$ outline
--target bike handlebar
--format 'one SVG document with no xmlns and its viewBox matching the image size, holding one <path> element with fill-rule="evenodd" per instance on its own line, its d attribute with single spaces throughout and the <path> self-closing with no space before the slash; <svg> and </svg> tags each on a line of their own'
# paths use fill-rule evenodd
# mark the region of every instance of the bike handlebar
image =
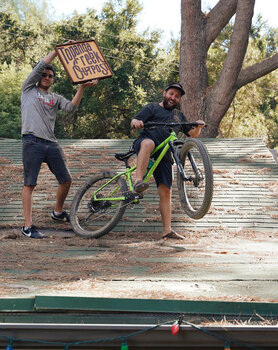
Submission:
<svg viewBox="0 0 278 350">
<path fill-rule="evenodd" d="M 147 128 L 162 126 L 171 127 L 185 126 L 189 128 L 189 131 L 192 127 L 196 127 L 200 125 L 204 125 L 202 123 L 192 122 L 167 122 L 169 123 L 161 122 L 146 122 L 144 125 L 144 129 Z M 207 125 L 205 124 L 204 126 L 206 127 Z"/>
</svg>

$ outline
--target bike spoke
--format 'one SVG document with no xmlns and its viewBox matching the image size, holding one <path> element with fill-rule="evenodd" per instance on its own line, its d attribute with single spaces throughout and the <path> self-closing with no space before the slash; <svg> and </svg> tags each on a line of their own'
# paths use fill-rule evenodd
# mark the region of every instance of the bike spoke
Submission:
<svg viewBox="0 0 278 350">
<path fill-rule="evenodd" d="M 182 205 L 188 215 L 193 218 L 198 219 L 204 216 L 209 209 L 212 197 L 213 185 L 213 176 L 210 161 L 206 149 L 199 140 L 191 140 L 186 143 L 181 151 L 180 157 L 186 178 L 185 182 L 178 173 L 178 185 L 180 193 L 180 197 Z"/>
<path fill-rule="evenodd" d="M 74 201 L 74 204 L 71 211 L 71 220 L 74 231 L 78 234 L 85 236 L 97 237 L 108 232 L 115 224 L 116 220 L 122 216 L 125 208 L 125 204 L 124 200 L 115 200 L 115 198 L 124 198 L 124 194 L 126 191 L 126 184 L 123 179 L 119 178 L 115 179 L 111 182 L 110 178 L 114 177 L 109 172 L 104 174 L 99 174 L 89 180 L 89 183 L 84 186 Z"/>
</svg>

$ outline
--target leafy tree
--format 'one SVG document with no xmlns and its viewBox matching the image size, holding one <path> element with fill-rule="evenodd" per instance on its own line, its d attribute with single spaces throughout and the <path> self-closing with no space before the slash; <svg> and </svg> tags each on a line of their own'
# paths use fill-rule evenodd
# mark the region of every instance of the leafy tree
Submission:
<svg viewBox="0 0 278 350">
<path fill-rule="evenodd" d="M 0 137 L 15 138 L 20 138 L 21 133 L 20 106 L 21 87 L 22 83 L 21 83 L 30 72 L 30 66 L 23 66 L 18 69 L 18 66 L 14 63 L 8 66 L 6 63 L 1 66 L 0 75 Z"/>
<path fill-rule="evenodd" d="M 176 57 L 175 52 L 176 44 L 168 51 L 156 49 L 159 38 L 159 32 L 146 32 L 141 35 L 136 32 L 136 18 L 142 9 L 138 1 L 127 0 L 124 5 L 117 1 L 111 1 L 105 4 L 100 15 L 96 16 L 95 11 L 90 10 L 84 15 L 74 14 L 71 18 L 55 24 L 54 29 L 57 34 L 56 41 L 62 42 L 68 38 L 79 40 L 83 40 L 94 37 L 104 53 L 113 72 L 113 78 L 100 81 L 97 87 L 86 91 L 80 106 L 74 114 L 65 118 L 65 127 L 68 135 L 72 137 L 107 138 L 122 137 L 126 138 L 130 137 L 130 120 L 144 104 L 160 95 L 166 82 L 173 77 L 177 78 L 178 71 L 175 65 Z M 63 84 L 58 84 L 55 89 L 61 94 L 65 93 Z"/>
<path fill-rule="evenodd" d="M 30 18 L 39 20 L 44 24 L 48 23 L 48 14 L 49 16 L 48 6 L 46 0 L 39 0 L 35 1 L 29 0 L 2 0 L 0 4 L 0 12 L 12 12 L 19 21 L 23 23 L 27 22 Z"/>
<path fill-rule="evenodd" d="M 1 33 L 0 37 L 1 57 L 1 62 L 7 62 L 9 65 L 12 61 L 20 64 L 23 62 L 32 64 L 33 65 L 37 62 L 41 55 L 41 49 L 45 44 L 46 37 L 51 41 L 51 33 L 48 32 L 47 19 L 47 6 L 45 2 L 35 4 L 34 2 L 26 0 L 22 0 L 20 1 L 4 1 L 0 8 L 0 23 Z"/>
<path fill-rule="evenodd" d="M 46 38 L 49 34 L 47 30 L 46 21 L 46 11 L 42 12 L 44 5 L 39 6 L 30 1 L 2 1 L 0 7 L 0 49 L 1 53 L 0 62 L 0 136 L 4 137 L 19 138 L 21 129 L 20 108 L 21 85 L 35 64 L 41 59 L 41 48 Z"/>
<path fill-rule="evenodd" d="M 62 115 L 57 119 L 56 130 L 57 137 L 78 138 L 99 138 L 130 137 L 130 120 L 142 106 L 149 101 L 159 97 L 166 83 L 170 80 L 177 79 L 178 71 L 176 64 L 177 50 L 176 41 L 166 50 L 157 49 L 160 33 L 156 32 L 138 34 L 136 30 L 136 19 L 142 8 L 138 1 L 111 1 L 106 3 L 101 13 L 98 17 L 95 10 L 89 9 L 86 14 L 80 15 L 76 13 L 70 17 L 58 22 L 50 22 L 41 18 L 38 12 L 39 5 L 33 7 L 33 13 L 30 9 L 32 1 L 14 1 L 0 13 L 0 25 L 2 29 L 0 36 L 0 44 L 2 64 L 0 70 L 6 82 L 13 73 L 14 64 L 19 69 L 29 67 L 29 71 L 24 77 L 19 73 L 18 78 L 17 95 L 17 105 L 20 106 L 20 92 L 18 88 L 31 70 L 31 67 L 56 45 L 71 39 L 79 41 L 95 38 L 103 51 L 114 73 L 112 78 L 100 81 L 97 87 L 86 90 L 80 106 L 73 115 Z M 57 59 L 53 62 L 56 67 L 57 77 L 53 90 L 71 99 L 75 91 L 76 87 L 70 84 L 61 64 Z M 19 108 L 17 110 L 18 116 L 13 120 L 16 125 L 15 130 L 20 130 Z M 6 99 L 6 113 L 11 115 L 15 112 Z"/>
</svg>

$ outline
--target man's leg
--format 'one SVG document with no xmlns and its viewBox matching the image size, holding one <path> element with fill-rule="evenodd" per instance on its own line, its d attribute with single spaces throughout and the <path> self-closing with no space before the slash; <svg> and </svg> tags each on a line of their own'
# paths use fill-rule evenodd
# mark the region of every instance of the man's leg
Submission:
<svg viewBox="0 0 278 350">
<path fill-rule="evenodd" d="M 61 213 L 63 211 L 63 207 L 65 200 L 67 196 L 72 182 L 70 181 L 68 181 L 62 184 L 59 184 L 56 195 L 56 202 L 55 209 L 54 207 L 55 212 Z"/>
<path fill-rule="evenodd" d="M 137 157 L 137 163 L 136 174 L 135 183 L 138 181 L 142 181 L 143 178 L 149 162 L 151 152 L 153 151 L 155 147 L 155 142 L 150 139 L 144 139 L 141 143 L 140 150 Z"/>
<path fill-rule="evenodd" d="M 32 211 L 33 195 L 33 191 L 35 187 L 36 186 L 24 186 L 23 188 L 22 195 L 22 199 L 23 211 L 25 219 L 25 226 L 26 228 L 30 226 L 32 223 Z"/>
<path fill-rule="evenodd" d="M 184 237 L 175 232 L 171 227 L 171 189 L 165 185 L 160 183 L 158 188 L 160 199 L 159 205 L 159 209 L 162 217 L 163 226 L 163 230 L 162 237 L 165 238 L 169 238 L 182 240 L 185 238 Z"/>
<path fill-rule="evenodd" d="M 64 203 L 69 191 L 72 182 L 70 174 L 66 164 L 66 158 L 62 149 L 59 145 L 55 144 L 51 144 L 48 149 L 47 158 L 47 163 L 51 171 L 55 176 L 58 181 L 59 185 L 56 194 L 56 202 L 54 210 L 51 214 L 52 219 L 59 221 L 69 221 L 69 215 L 65 212 L 63 210 Z"/>
<path fill-rule="evenodd" d="M 171 189 L 165 185 L 163 184 L 159 184 L 158 190 L 160 199 L 159 205 L 159 209 L 161 214 L 163 226 L 163 235 L 165 235 L 171 232 Z"/>
<path fill-rule="evenodd" d="M 23 211 L 25 219 L 25 229 L 29 228 L 32 224 L 32 214 L 33 196 L 33 192 L 35 187 L 37 183 L 37 179 L 43 160 L 45 156 L 46 148 L 44 144 L 36 141 L 33 137 L 23 136 L 22 153 L 22 158 L 24 170 L 24 185 L 22 193 L 22 199 Z M 35 238 L 40 238 L 43 236 L 37 231 L 32 230 L 30 237 Z M 29 235 L 30 231 L 24 233 L 28 233 Z"/>
<path fill-rule="evenodd" d="M 160 200 L 159 205 L 159 209 L 162 217 L 163 229 L 162 238 L 183 239 L 185 238 L 180 235 L 173 230 L 171 226 L 172 202 L 171 203 L 172 193 L 171 187 L 172 185 L 172 167 L 171 163 L 162 161 L 154 173 L 158 189 Z"/>
<path fill-rule="evenodd" d="M 37 229 L 32 223 L 32 211 L 33 195 L 33 191 L 35 187 L 36 186 L 27 186 L 25 184 L 22 193 L 22 199 L 23 209 L 25 220 L 25 226 L 22 227 L 21 232 L 24 236 L 31 238 L 41 239 L 45 236 L 40 232 Z"/>
</svg>

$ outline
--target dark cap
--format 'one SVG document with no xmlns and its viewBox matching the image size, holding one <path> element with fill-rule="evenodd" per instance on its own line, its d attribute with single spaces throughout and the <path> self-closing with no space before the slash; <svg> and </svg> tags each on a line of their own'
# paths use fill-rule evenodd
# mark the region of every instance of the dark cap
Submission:
<svg viewBox="0 0 278 350">
<path fill-rule="evenodd" d="M 170 83 L 165 89 L 165 91 L 167 91 L 171 88 L 175 88 L 179 90 L 181 92 L 181 96 L 183 96 L 185 93 L 181 84 L 177 83 L 173 82 L 175 83 Z"/>
</svg>

